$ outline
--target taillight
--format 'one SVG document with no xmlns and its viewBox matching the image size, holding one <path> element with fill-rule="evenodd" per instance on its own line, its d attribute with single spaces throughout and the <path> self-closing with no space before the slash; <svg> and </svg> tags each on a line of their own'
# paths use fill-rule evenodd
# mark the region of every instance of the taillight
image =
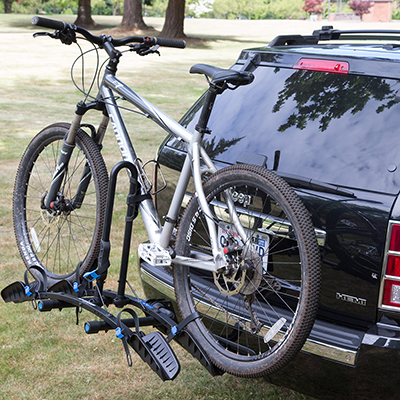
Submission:
<svg viewBox="0 0 400 400">
<path fill-rule="evenodd" d="M 400 225 L 392 225 L 391 229 L 390 240 L 389 250 L 391 251 L 395 251 L 400 252 Z"/>
<path fill-rule="evenodd" d="M 385 257 L 385 267 L 381 289 L 381 306 L 384 308 L 389 308 L 395 310 L 400 311 L 400 224 L 391 222 L 389 226 L 389 234 L 388 241 L 389 245 Z"/>
<path fill-rule="evenodd" d="M 349 63 L 344 61 L 325 60 L 321 59 L 317 59 L 301 58 L 296 64 L 293 68 L 296 69 L 323 72 L 339 74 L 348 74 L 349 70 Z"/>
<path fill-rule="evenodd" d="M 393 276 L 400 276 L 400 256 L 388 255 L 387 259 L 386 268 L 386 275 Z"/>
<path fill-rule="evenodd" d="M 387 279 L 385 279 L 384 290 L 383 301 L 383 305 L 386 306 L 399 307 L 400 309 L 400 282 Z"/>
</svg>

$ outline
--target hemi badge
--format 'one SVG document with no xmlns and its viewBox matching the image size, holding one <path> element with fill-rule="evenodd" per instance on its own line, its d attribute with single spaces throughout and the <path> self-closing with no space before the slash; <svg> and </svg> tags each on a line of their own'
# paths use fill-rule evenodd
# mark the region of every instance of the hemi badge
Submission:
<svg viewBox="0 0 400 400">
<path fill-rule="evenodd" d="M 367 300 L 365 299 L 359 298 L 357 297 L 344 294 L 341 294 L 337 292 L 336 295 L 336 299 L 355 304 L 365 306 L 367 305 Z"/>
</svg>

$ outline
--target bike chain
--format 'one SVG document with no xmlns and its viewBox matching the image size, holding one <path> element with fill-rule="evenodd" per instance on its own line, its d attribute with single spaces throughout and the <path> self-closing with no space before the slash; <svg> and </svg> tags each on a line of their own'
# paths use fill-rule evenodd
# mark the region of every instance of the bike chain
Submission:
<svg viewBox="0 0 400 400">
<path fill-rule="evenodd" d="M 251 332 L 255 334 L 259 332 L 260 332 L 261 328 L 262 328 L 262 324 L 259 319 L 257 315 L 254 311 L 251 306 L 254 301 L 254 294 L 251 295 L 246 297 L 247 308 L 251 316 L 251 323 L 250 328 Z"/>
</svg>

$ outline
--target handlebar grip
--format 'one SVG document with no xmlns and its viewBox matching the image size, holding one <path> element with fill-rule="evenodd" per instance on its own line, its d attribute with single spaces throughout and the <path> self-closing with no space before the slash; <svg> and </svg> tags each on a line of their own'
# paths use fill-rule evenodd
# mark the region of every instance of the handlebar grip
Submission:
<svg viewBox="0 0 400 400">
<path fill-rule="evenodd" d="M 39 26 L 56 30 L 64 31 L 67 27 L 69 25 L 62 21 L 54 20 L 37 16 L 34 16 L 31 21 L 33 25 Z"/>
<path fill-rule="evenodd" d="M 157 36 L 156 40 L 156 44 L 158 44 L 161 46 L 165 47 L 180 48 L 184 49 L 186 46 L 186 42 L 183 40 L 170 39 L 162 38 L 158 38 Z"/>
</svg>

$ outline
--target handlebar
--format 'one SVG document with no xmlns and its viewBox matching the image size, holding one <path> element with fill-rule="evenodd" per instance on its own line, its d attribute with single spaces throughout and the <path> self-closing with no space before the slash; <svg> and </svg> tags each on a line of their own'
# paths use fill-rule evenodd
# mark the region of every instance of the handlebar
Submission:
<svg viewBox="0 0 400 400">
<path fill-rule="evenodd" d="M 65 22 L 61 21 L 54 20 L 36 16 L 34 16 L 31 21 L 33 25 L 35 25 L 47 28 L 64 31 L 68 26 Z"/>
<path fill-rule="evenodd" d="M 105 35 L 95 36 L 85 29 L 72 24 L 68 24 L 62 21 L 54 20 L 37 16 L 32 18 L 31 24 L 42 27 L 57 30 L 62 32 L 73 31 L 77 32 L 84 36 L 87 40 L 101 47 L 105 42 L 109 40 Z M 146 44 L 150 47 L 156 45 L 174 48 L 186 48 L 186 42 L 182 40 L 171 39 L 152 37 L 141 37 L 131 36 L 120 39 L 115 39 L 111 38 L 111 42 L 115 48 L 131 43 L 142 43 Z"/>
</svg>

